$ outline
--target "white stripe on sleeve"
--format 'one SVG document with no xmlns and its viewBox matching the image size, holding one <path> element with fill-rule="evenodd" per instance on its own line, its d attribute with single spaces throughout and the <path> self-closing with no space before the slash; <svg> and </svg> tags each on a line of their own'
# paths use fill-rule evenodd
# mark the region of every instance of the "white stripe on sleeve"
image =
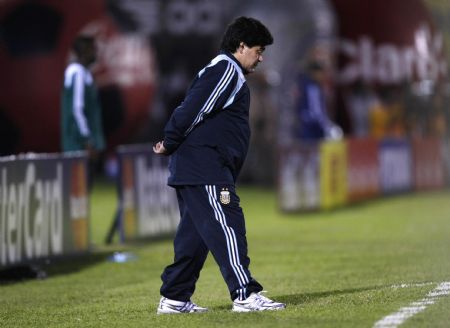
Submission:
<svg viewBox="0 0 450 328">
<path fill-rule="evenodd" d="M 227 67 L 222 77 L 198 114 L 190 127 L 186 131 L 185 135 L 189 134 L 192 129 L 203 120 L 204 115 L 205 115 L 212 111 L 213 108 L 218 99 L 223 92 L 228 86 L 235 72 L 234 66 L 230 63 L 228 63 Z"/>
<path fill-rule="evenodd" d="M 86 137 L 90 135 L 90 131 L 87 122 L 86 118 L 83 111 L 84 107 L 84 87 L 85 89 L 84 82 L 84 73 L 82 70 L 78 70 L 78 71 L 74 73 L 74 81 L 73 104 L 73 114 L 81 135 Z"/>
</svg>

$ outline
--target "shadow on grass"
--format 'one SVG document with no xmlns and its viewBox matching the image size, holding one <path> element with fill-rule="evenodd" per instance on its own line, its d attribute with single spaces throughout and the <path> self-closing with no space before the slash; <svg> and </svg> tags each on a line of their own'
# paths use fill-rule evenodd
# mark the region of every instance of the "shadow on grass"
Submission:
<svg viewBox="0 0 450 328">
<path fill-rule="evenodd" d="M 282 302 L 288 304 L 299 305 L 311 302 L 318 299 L 325 298 L 332 296 L 344 295 L 357 293 L 385 288 L 385 286 L 369 286 L 371 287 L 366 287 L 345 289 L 328 291 L 310 293 L 298 294 L 284 295 L 273 298 L 277 301 Z"/>
<path fill-rule="evenodd" d="M 0 270 L 0 286 L 5 285 L 19 283 L 31 280 L 41 280 L 67 274 L 78 272 L 95 265 L 106 261 L 108 257 L 112 255 L 114 251 L 105 251 L 101 252 L 96 252 L 80 255 L 57 258 L 47 259 L 30 263 L 5 268 Z"/>
<path fill-rule="evenodd" d="M 372 286 L 370 287 L 366 287 L 346 289 L 329 291 L 317 292 L 311 293 L 295 294 L 275 296 L 270 296 L 273 300 L 287 304 L 287 306 L 292 305 L 299 305 L 306 304 L 315 300 L 332 296 L 351 294 L 380 289 L 385 288 L 385 286 Z M 212 308 L 218 310 L 229 310 L 231 305 L 221 305 Z"/>
</svg>

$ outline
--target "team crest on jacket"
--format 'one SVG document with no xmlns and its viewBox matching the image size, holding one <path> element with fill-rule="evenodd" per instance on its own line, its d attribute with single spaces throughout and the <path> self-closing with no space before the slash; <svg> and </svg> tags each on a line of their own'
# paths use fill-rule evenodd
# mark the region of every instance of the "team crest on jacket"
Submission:
<svg viewBox="0 0 450 328">
<path fill-rule="evenodd" d="M 227 188 L 223 188 L 221 192 L 220 193 L 220 202 L 225 205 L 230 203 L 230 193 Z"/>
</svg>

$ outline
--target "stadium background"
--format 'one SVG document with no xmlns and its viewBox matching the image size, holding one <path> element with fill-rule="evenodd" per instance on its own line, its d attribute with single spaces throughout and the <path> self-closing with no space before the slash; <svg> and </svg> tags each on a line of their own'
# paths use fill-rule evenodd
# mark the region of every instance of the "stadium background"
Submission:
<svg viewBox="0 0 450 328">
<path fill-rule="evenodd" d="M 2 91 L 0 100 L 1 132 L 0 154 L 7 155 L 22 152 L 59 152 L 59 99 L 64 68 L 69 58 L 69 47 L 75 35 L 80 32 L 92 34 L 98 38 L 100 58 L 94 70 L 100 89 L 105 129 L 108 138 L 109 154 L 113 154 L 118 144 L 155 141 L 161 137 L 162 127 L 173 109 L 180 101 L 192 77 L 216 52 L 224 25 L 238 14 L 252 15 L 265 21 L 275 36 L 276 46 L 269 48 L 262 70 L 249 78 L 253 88 L 254 158 L 261 145 L 287 144 L 295 135 L 296 109 L 292 93 L 297 75 L 304 70 L 304 64 L 311 60 L 319 60 L 327 69 L 326 93 L 330 115 L 344 130 L 346 136 L 364 136 L 357 118 L 353 118 L 346 100 L 361 84 L 375 94 L 385 106 L 391 108 L 390 126 L 373 133 L 377 137 L 401 137 L 448 136 L 448 113 L 449 9 L 447 1 L 333 1 L 284 1 L 278 4 L 268 1 L 229 1 L 224 4 L 218 1 L 138 1 L 35 1 L 7 0 L 0 4 L 1 39 L 0 62 L 3 73 L 0 79 Z M 271 178 L 248 172 L 248 179 L 263 182 Z M 41 126 L 46 126 L 46 134 L 41 133 Z"/>
<path fill-rule="evenodd" d="M 450 2 L 435 0 L 305 0 L 301 1 L 99 0 L 5 0 L 0 2 L 0 156 L 0 237 L 0 265 L 39 263 L 56 278 L 43 283 L 2 285 L 0 325 L 15 326 L 70 326 L 81 321 L 91 326 L 146 325 L 149 304 L 155 303 L 159 280 L 158 275 L 171 253 L 170 241 L 102 245 L 117 206 L 121 211 L 121 241 L 145 235 L 164 236 L 175 228 L 177 213 L 170 190 L 165 187 L 165 161 L 152 157 L 148 144 L 161 138 L 162 129 L 171 112 L 182 99 L 190 80 L 216 53 L 224 25 L 237 15 L 255 16 L 267 24 L 275 36 L 275 44 L 268 49 L 259 71 L 248 78 L 252 93 L 252 144 L 240 182 L 246 214 L 254 267 L 290 307 L 285 317 L 265 316 L 266 326 L 365 326 L 413 300 L 419 299 L 438 282 L 448 281 L 448 194 L 450 157 L 449 124 Z M 59 153 L 59 102 L 64 68 L 68 60 L 71 41 L 81 31 L 97 36 L 101 59 L 93 69 L 100 91 L 108 147 L 97 173 L 108 178 L 95 185 L 92 197 L 87 192 L 85 159 L 78 154 L 65 157 Z M 296 140 L 297 79 L 311 60 L 320 61 L 326 68 L 325 90 L 329 115 L 345 132 L 344 140 L 321 140 L 306 143 Z M 239 320 L 229 317 L 219 292 L 211 296 L 207 291 L 218 286 L 220 278 L 209 258 L 198 294 L 200 302 L 212 302 L 213 314 L 190 322 L 150 317 L 160 326 L 253 324 L 252 317 Z M 104 260 L 116 251 L 132 251 L 140 259 L 121 268 Z M 362 94 L 379 104 L 356 116 L 349 104 Z M 435 308 L 432 324 L 444 327 L 448 321 L 448 300 Z M 45 186 L 42 196 L 31 203 L 31 216 L 26 217 L 26 186 L 33 193 Z M 56 258 L 80 252 L 89 254 L 60 264 Z M 384 195 L 384 202 L 366 202 Z M 116 196 L 114 180 L 119 184 L 119 201 Z M 310 211 L 337 207 L 339 211 Z M 16 270 L 14 281 L 24 274 Z M 412 191 L 435 191 L 415 195 Z M 358 202 L 359 206 L 341 206 Z M 424 324 L 420 316 L 416 325 Z M 280 264 L 274 272 L 273 263 Z"/>
<path fill-rule="evenodd" d="M 70 44 L 78 33 L 94 35 L 98 43 L 99 59 L 92 70 L 98 83 L 108 147 L 96 172 L 117 181 L 120 199 L 122 239 L 146 226 L 147 219 L 168 232 L 176 226 L 176 210 L 170 204 L 173 199 L 165 191 L 162 175 L 164 163 L 140 156 L 151 156 L 150 147 L 142 147 L 133 156 L 137 144 L 150 144 L 162 138 L 164 125 L 173 110 L 182 99 L 191 79 L 216 53 L 225 24 L 237 15 L 255 16 L 265 22 L 274 34 L 276 44 L 267 50 L 264 63 L 258 72 L 247 77 L 252 90 L 251 124 L 252 128 L 251 146 L 239 184 L 276 187 L 279 209 L 286 211 L 327 209 L 369 199 L 417 190 L 433 190 L 445 188 L 450 180 L 450 137 L 449 27 L 450 5 L 444 1 L 399 0 L 361 1 L 352 0 L 288 1 L 277 3 L 270 1 L 193 1 L 182 0 L 160 1 L 57 1 L 45 0 L 33 1 L 12 0 L 0 2 L 0 64 L 2 68 L 0 106 L 0 156 L 33 153 L 58 153 L 60 149 L 60 95 L 64 68 L 70 58 Z M 299 78 L 311 63 L 320 63 L 326 75 L 320 86 L 325 94 L 327 115 L 344 131 L 344 139 L 299 140 Z M 165 204 L 157 209 L 143 206 L 147 201 Z M 12 173 L 19 184 L 21 173 Z M 147 230 L 157 229 L 149 224 Z"/>
</svg>

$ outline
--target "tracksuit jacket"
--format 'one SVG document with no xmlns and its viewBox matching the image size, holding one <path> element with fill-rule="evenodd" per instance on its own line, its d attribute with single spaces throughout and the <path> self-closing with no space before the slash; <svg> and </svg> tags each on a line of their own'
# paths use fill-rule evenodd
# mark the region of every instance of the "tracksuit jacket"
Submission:
<svg viewBox="0 0 450 328">
<path fill-rule="evenodd" d="M 297 135 L 300 140 L 316 140 L 324 138 L 329 128 L 333 125 L 328 117 L 326 107 L 326 101 L 324 93 L 319 83 L 315 81 L 307 75 L 301 75 L 299 78 L 299 86 L 301 97 L 298 106 L 298 114 L 300 125 L 299 129 L 297 131 Z"/>
<path fill-rule="evenodd" d="M 105 144 L 101 119 L 101 109 L 98 97 L 97 89 L 91 73 L 87 68 L 78 63 L 71 63 L 65 70 L 61 101 L 61 107 L 62 151 L 68 151 L 85 150 L 88 142 L 97 150 L 104 150 Z"/>
<path fill-rule="evenodd" d="M 163 143 L 171 157 L 169 167 L 170 173 L 168 184 L 172 186 L 183 185 L 199 185 L 212 184 L 233 185 L 237 178 L 247 153 L 250 138 L 249 117 L 250 94 L 244 75 L 244 69 L 231 53 L 223 51 L 198 73 L 188 90 L 185 99 L 174 111 L 165 128 L 165 137 Z"/>
</svg>

